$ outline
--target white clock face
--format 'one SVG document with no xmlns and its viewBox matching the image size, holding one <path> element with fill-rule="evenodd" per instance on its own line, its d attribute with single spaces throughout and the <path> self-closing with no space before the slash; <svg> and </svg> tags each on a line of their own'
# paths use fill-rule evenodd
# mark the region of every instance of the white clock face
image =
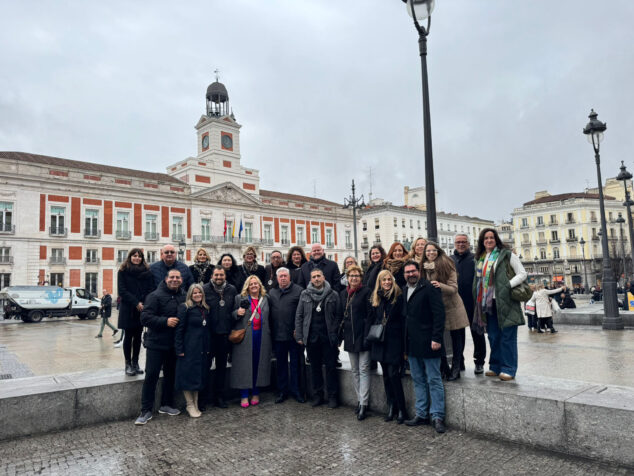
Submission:
<svg viewBox="0 0 634 476">
<path fill-rule="evenodd" d="M 223 135 L 221 139 L 221 141 L 223 148 L 228 149 L 232 149 L 233 145 L 233 142 L 231 136 L 227 135 Z"/>
<path fill-rule="evenodd" d="M 209 144 L 209 137 L 208 135 L 204 135 L 202 139 L 202 145 L 203 149 L 204 149 L 208 148 Z"/>
</svg>

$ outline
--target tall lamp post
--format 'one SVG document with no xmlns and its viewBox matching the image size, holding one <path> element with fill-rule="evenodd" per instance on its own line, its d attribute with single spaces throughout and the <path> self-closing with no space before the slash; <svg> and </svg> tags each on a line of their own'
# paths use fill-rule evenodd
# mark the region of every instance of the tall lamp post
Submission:
<svg viewBox="0 0 634 476">
<path fill-rule="evenodd" d="M 620 236 L 621 244 L 622 264 L 623 268 L 623 287 L 625 287 L 626 266 L 625 255 L 625 247 L 623 229 L 623 223 L 625 223 L 625 219 L 623 218 L 621 213 L 619 211 L 616 221 L 619 225 Z M 618 284 L 618 278 L 617 281 Z"/>
<path fill-rule="evenodd" d="M 184 261 L 185 252 L 186 248 L 186 243 L 183 239 L 179 241 L 178 246 L 179 244 L 178 257 L 180 261 Z"/>
<path fill-rule="evenodd" d="M 419 35 L 419 51 L 421 59 L 423 106 L 424 124 L 425 175 L 426 201 L 427 225 L 427 240 L 438 243 L 435 194 L 431 128 L 427 63 L 427 38 L 430 30 L 431 14 L 435 5 L 435 0 L 402 0 L 407 6 L 408 14 L 413 18 L 415 27 Z M 427 19 L 427 27 L 420 25 Z"/>
<path fill-rule="evenodd" d="M 602 281 L 604 309 L 603 329 L 610 330 L 621 330 L 625 328 L 622 319 L 619 314 L 616 285 L 613 272 L 610 266 L 607 227 L 605 213 L 604 199 L 600 165 L 600 143 L 603 138 L 603 132 L 607 129 L 606 124 L 597 119 L 597 113 L 592 109 L 589 115 L 590 120 L 583 130 L 588 140 L 592 144 L 595 154 L 595 158 L 597 173 L 602 235 Z"/>
<path fill-rule="evenodd" d="M 587 277 L 586 263 L 585 256 L 585 247 L 586 241 L 585 241 L 582 236 L 579 242 L 579 243 L 582 249 L 582 263 L 584 275 L 584 294 L 588 294 L 589 292 Z"/>
<path fill-rule="evenodd" d="M 625 194 L 625 202 L 622 204 L 627 207 L 627 212 L 628 228 L 630 244 L 630 253 L 632 272 L 629 279 L 630 283 L 634 283 L 634 230 L 632 220 L 631 206 L 634 205 L 634 202 L 631 198 L 627 185 L 627 181 L 632 179 L 633 175 L 628 171 L 627 171 L 623 161 L 620 168 L 620 172 L 616 178 L 620 181 L 623 181 Z"/>
<path fill-rule="evenodd" d="M 355 184 L 353 179 L 352 181 L 352 194 L 349 198 L 344 198 L 344 209 L 352 208 L 353 212 L 353 228 L 354 250 L 355 259 L 356 259 L 358 263 L 358 253 L 357 230 L 357 209 L 361 209 L 366 207 L 364 202 L 363 195 L 360 197 L 356 197 L 355 192 Z"/>
</svg>

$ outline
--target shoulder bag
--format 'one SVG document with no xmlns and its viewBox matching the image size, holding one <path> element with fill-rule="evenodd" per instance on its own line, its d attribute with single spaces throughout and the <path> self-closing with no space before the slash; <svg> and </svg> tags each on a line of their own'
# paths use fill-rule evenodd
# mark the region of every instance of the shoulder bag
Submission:
<svg viewBox="0 0 634 476">
<path fill-rule="evenodd" d="M 234 344 L 239 344 L 244 340 L 247 330 L 259 309 L 262 301 L 261 298 L 256 308 L 253 312 L 244 329 L 240 329 L 232 330 L 228 338 L 229 341 Z"/>
<path fill-rule="evenodd" d="M 383 342 L 384 340 L 385 328 L 389 317 L 386 317 L 386 313 L 384 309 L 383 317 L 380 324 L 373 324 L 370 328 L 366 340 L 369 342 Z"/>
<path fill-rule="evenodd" d="M 526 302 L 530 300 L 533 294 L 533 292 L 525 279 L 523 282 L 516 286 L 511 288 L 510 296 L 512 300 L 519 302 Z M 513 278 L 516 274 L 511 265 L 509 260 L 507 263 L 507 274 L 509 281 Z"/>
</svg>

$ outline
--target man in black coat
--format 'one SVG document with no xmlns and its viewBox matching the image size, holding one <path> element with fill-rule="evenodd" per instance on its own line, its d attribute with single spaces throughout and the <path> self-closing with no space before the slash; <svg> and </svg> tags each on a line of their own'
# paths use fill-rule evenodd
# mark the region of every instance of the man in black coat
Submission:
<svg viewBox="0 0 634 476">
<path fill-rule="evenodd" d="M 141 324 L 148 329 L 144 336 L 144 345 L 146 349 L 146 373 L 142 391 L 142 399 L 141 414 L 134 423 L 138 425 L 144 425 L 151 419 L 154 406 L 156 386 L 161 369 L 163 369 L 163 378 L 161 402 L 159 413 L 167 414 L 172 416 L 180 414 L 179 410 L 173 407 L 176 358 L 174 343 L 175 329 L 178 325 L 177 310 L 178 306 L 185 301 L 186 294 L 181 287 L 183 283 L 180 271 L 176 269 L 170 269 L 165 279 L 154 292 L 148 295 L 141 316 Z"/>
<path fill-rule="evenodd" d="M 211 281 L 203 286 L 206 302 L 209 307 L 210 318 L 211 350 L 212 357 L 215 361 L 215 377 L 213 381 L 213 403 L 220 408 L 227 408 L 228 406 L 225 400 L 225 388 L 227 359 L 231 348 L 231 344 L 228 339 L 234 321 L 232 316 L 233 306 L 237 292 L 236 288 L 227 282 L 225 270 L 221 267 L 216 267 L 213 271 Z M 209 399 L 209 393 L 206 389 L 200 396 L 199 407 L 204 406 Z"/>
<path fill-rule="evenodd" d="M 458 277 L 458 292 L 463 302 L 470 324 L 472 323 L 474 311 L 474 302 L 472 286 L 475 275 L 475 268 L 474 255 L 470 250 L 468 236 L 463 234 L 457 234 L 454 239 L 455 250 L 451 257 L 455 264 Z M 475 366 L 474 374 L 483 374 L 486 354 L 486 342 L 484 334 L 481 335 L 471 329 L 471 333 L 474 345 L 474 353 L 473 355 Z M 451 332 L 461 332 L 463 343 L 465 340 L 465 329 Z M 461 366 L 464 367 L 464 357 L 461 355 Z"/>
<path fill-rule="evenodd" d="M 173 245 L 165 245 L 161 250 L 161 259 L 158 261 L 150 265 L 150 271 L 154 279 L 155 288 L 158 288 L 165 279 L 171 269 L 175 269 L 179 271 L 182 277 L 183 284 L 182 285 L 185 293 L 194 282 L 193 276 L 188 266 L 184 263 L 177 260 L 176 250 Z"/>
<path fill-rule="evenodd" d="M 301 266 L 299 284 L 305 289 L 311 281 L 311 271 L 314 269 L 320 269 L 322 272 L 326 281 L 335 292 L 339 292 L 342 288 L 340 280 L 341 276 L 338 265 L 333 261 L 326 258 L 324 254 L 324 250 L 322 245 L 318 243 L 314 243 L 311 247 L 310 259 Z"/>
<path fill-rule="evenodd" d="M 300 403 L 306 402 L 299 390 L 299 372 L 300 356 L 303 352 L 299 344 L 294 341 L 295 318 L 300 296 L 303 290 L 300 286 L 291 282 L 290 271 L 284 267 L 279 267 L 276 272 L 276 279 L 278 286 L 272 289 L 269 293 L 270 316 L 272 325 L 272 335 L 277 365 L 277 380 L 278 394 L 274 403 L 282 403 L 290 394 Z M 289 381 L 289 357 L 290 359 L 290 384 Z"/>
<path fill-rule="evenodd" d="M 276 275 L 277 270 L 283 266 L 284 264 L 282 255 L 280 251 L 274 250 L 270 255 L 270 264 L 265 265 L 265 281 L 263 283 L 268 293 L 272 289 L 278 287 L 278 281 Z"/>
<path fill-rule="evenodd" d="M 103 330 L 106 325 L 110 327 L 113 331 L 113 338 L 119 330 L 108 321 L 111 316 L 112 304 L 112 297 L 107 289 L 103 289 L 103 295 L 101 299 L 101 307 L 100 311 L 102 319 L 101 325 L 99 333 L 94 337 L 98 338 L 102 337 Z"/>
<path fill-rule="evenodd" d="M 433 426 L 438 433 L 442 433 L 446 431 L 444 423 L 445 413 L 444 390 L 440 369 L 441 350 L 445 325 L 445 311 L 440 289 L 435 287 L 427 280 L 420 275 L 419 264 L 415 261 L 408 261 L 403 268 L 407 284 L 403 287 L 404 301 L 404 313 L 406 317 L 407 335 L 407 352 L 416 398 L 416 414 L 414 418 L 405 422 L 409 426 L 415 426 L 430 423 L 430 417 Z"/>
</svg>

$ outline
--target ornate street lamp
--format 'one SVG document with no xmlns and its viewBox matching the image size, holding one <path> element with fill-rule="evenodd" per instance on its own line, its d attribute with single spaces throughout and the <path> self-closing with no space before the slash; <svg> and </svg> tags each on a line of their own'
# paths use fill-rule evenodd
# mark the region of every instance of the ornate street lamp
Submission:
<svg viewBox="0 0 634 476">
<path fill-rule="evenodd" d="M 585 247 L 586 241 L 585 241 L 582 236 L 579 242 L 582 250 L 582 263 L 584 275 L 584 294 L 588 294 L 589 292 L 587 277 L 586 263 L 585 256 Z"/>
<path fill-rule="evenodd" d="M 357 230 L 357 209 L 361 209 L 366 207 L 364 202 L 363 195 L 360 197 L 356 197 L 355 192 L 355 184 L 353 179 L 352 181 L 352 195 L 348 198 L 344 198 L 344 209 L 352 208 L 353 212 L 353 228 L 354 250 L 355 259 L 356 259 L 358 263 L 358 253 Z"/>
<path fill-rule="evenodd" d="M 625 327 L 619 314 L 616 285 L 614 274 L 610 266 L 607 227 L 605 213 L 604 199 L 600 165 L 600 144 L 603 138 L 603 133 L 607 128 L 606 124 L 597 119 L 597 113 L 592 109 L 589 118 L 590 120 L 583 130 L 594 149 L 597 172 L 602 238 L 602 281 L 604 309 L 603 329 L 610 330 L 621 330 Z"/>
<path fill-rule="evenodd" d="M 619 225 L 620 232 L 621 248 L 622 257 L 623 275 L 624 280 L 623 285 L 625 288 L 626 265 L 625 256 L 625 247 L 623 229 L 623 224 L 625 223 L 625 219 L 623 218 L 621 213 L 619 211 L 616 221 Z M 617 281 L 618 283 L 618 278 Z"/>
<path fill-rule="evenodd" d="M 632 269 L 632 273 L 630 275 L 630 283 L 634 283 L 634 229 L 632 221 L 632 215 L 631 206 L 634 205 L 634 202 L 631 198 L 627 185 L 627 181 L 632 179 L 633 175 L 628 171 L 627 171 L 623 161 L 620 168 L 620 172 L 616 178 L 620 181 L 623 181 L 625 194 L 625 200 L 622 204 L 627 207 L 628 231 L 629 232 L 630 248 L 631 248 L 630 255 Z"/>
<path fill-rule="evenodd" d="M 421 59 L 423 106 L 424 122 L 425 177 L 426 199 L 427 227 L 427 240 L 438 243 L 438 239 L 436 213 L 435 192 L 431 128 L 428 76 L 427 67 L 427 38 L 430 30 L 431 14 L 435 5 L 435 0 L 402 0 L 407 6 L 407 13 L 413 18 L 415 27 L 419 35 L 419 51 Z M 427 27 L 420 25 L 427 19 Z"/>
</svg>

